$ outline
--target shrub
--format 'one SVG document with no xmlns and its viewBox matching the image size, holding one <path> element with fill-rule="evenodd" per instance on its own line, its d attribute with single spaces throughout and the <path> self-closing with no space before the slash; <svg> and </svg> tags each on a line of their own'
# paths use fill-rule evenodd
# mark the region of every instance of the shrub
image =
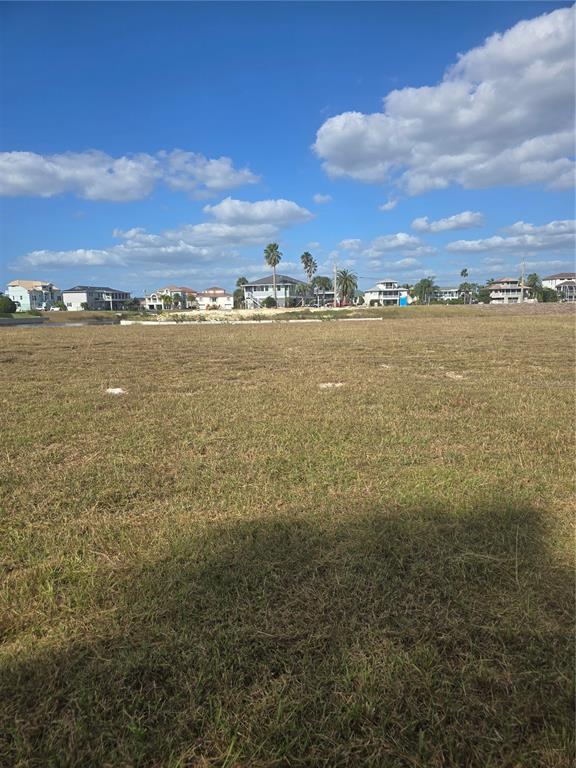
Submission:
<svg viewBox="0 0 576 768">
<path fill-rule="evenodd" d="M 265 308 L 275 308 L 277 307 L 277 303 L 275 299 L 271 296 L 267 296 L 262 302 L 261 306 Z"/>
<path fill-rule="evenodd" d="M 0 295 L 0 313 L 4 313 L 11 314 L 17 311 L 17 306 L 15 302 L 6 295 Z"/>
</svg>

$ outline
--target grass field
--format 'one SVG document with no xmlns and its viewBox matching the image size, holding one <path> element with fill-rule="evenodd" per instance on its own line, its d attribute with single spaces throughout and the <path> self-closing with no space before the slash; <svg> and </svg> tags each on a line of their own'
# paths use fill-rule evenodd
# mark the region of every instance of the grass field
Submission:
<svg viewBox="0 0 576 768">
<path fill-rule="evenodd" d="M 573 313 L 530 315 L 452 308 L 444 314 L 426 310 L 373 322 L 230 326 L 7 328 L 0 330 L 2 372 L 0 738 L 1 766 L 217 767 L 338 766 L 523 768 L 573 766 L 573 495 L 574 401 Z M 125 396 L 106 396 L 106 387 L 123 387 Z"/>
</svg>

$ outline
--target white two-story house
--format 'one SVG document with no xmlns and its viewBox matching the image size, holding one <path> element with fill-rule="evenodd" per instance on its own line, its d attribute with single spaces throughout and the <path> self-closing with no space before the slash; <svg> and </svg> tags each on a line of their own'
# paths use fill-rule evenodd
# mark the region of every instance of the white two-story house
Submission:
<svg viewBox="0 0 576 768">
<path fill-rule="evenodd" d="M 66 290 L 62 291 L 62 300 L 69 311 L 80 311 L 85 309 L 92 310 L 122 310 L 127 302 L 130 301 L 130 293 L 109 287 L 85 286 L 79 285 Z"/>
<path fill-rule="evenodd" d="M 576 272 L 563 272 L 550 275 L 542 278 L 542 284 L 543 288 L 556 289 L 558 285 L 567 281 L 576 281 Z"/>
<path fill-rule="evenodd" d="M 456 300 L 460 299 L 460 292 L 459 288 L 451 287 L 446 288 L 437 288 L 434 292 L 434 298 L 439 301 L 449 301 Z"/>
<path fill-rule="evenodd" d="M 399 286 L 397 282 L 393 280 L 386 279 L 379 282 L 373 287 L 364 292 L 364 300 L 366 305 L 371 306 L 400 306 L 412 303 L 412 299 L 409 295 L 408 290 Z"/>
<path fill-rule="evenodd" d="M 559 301 L 570 302 L 576 302 L 576 280 L 572 279 L 573 280 L 567 280 L 560 282 L 556 285 L 556 290 L 558 297 Z"/>
<path fill-rule="evenodd" d="M 7 287 L 7 296 L 17 304 L 17 311 L 48 310 L 58 302 L 62 300 L 62 292 L 56 286 L 49 282 L 34 280 L 14 280 L 9 283 Z"/>
<path fill-rule="evenodd" d="M 244 292 L 244 301 L 246 309 L 253 309 L 261 307 L 264 300 L 269 297 L 274 298 L 273 281 L 273 276 L 269 275 L 260 279 L 252 281 L 243 286 Z M 277 307 L 284 307 L 295 306 L 299 300 L 301 288 L 301 286 L 306 286 L 304 282 L 285 275 L 276 274 L 276 285 Z"/>
<path fill-rule="evenodd" d="M 196 295 L 196 303 L 200 310 L 210 310 L 214 309 L 225 310 L 229 310 L 233 309 L 233 295 L 225 291 L 226 290 L 215 285 Z"/>
</svg>

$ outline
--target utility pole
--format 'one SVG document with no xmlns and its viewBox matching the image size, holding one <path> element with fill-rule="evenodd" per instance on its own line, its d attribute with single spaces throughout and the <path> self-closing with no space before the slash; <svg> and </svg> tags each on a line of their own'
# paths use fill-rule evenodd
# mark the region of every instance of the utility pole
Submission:
<svg viewBox="0 0 576 768">
<path fill-rule="evenodd" d="M 524 302 L 524 295 L 525 273 L 525 258 L 523 258 L 522 263 L 521 283 L 521 287 L 520 302 Z"/>
</svg>

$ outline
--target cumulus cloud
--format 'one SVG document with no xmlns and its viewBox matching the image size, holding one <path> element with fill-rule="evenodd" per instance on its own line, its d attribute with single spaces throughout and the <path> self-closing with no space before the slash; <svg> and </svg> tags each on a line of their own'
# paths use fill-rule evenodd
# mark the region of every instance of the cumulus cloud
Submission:
<svg viewBox="0 0 576 768">
<path fill-rule="evenodd" d="M 230 158 L 209 159 L 200 154 L 177 149 L 170 152 L 162 151 L 154 155 L 143 153 L 115 158 L 103 152 L 92 150 L 84 152 L 42 155 L 31 152 L 0 152 L 0 196 L 29 196 L 50 197 L 61 194 L 70 193 L 89 200 L 103 200 L 120 202 L 142 199 L 149 196 L 158 182 L 163 182 L 172 189 L 185 191 L 200 197 L 248 184 L 258 183 L 259 178 L 246 168 L 238 170 L 234 168 Z"/>
<path fill-rule="evenodd" d="M 573 131 L 574 109 L 574 11 L 573 7 L 560 9 L 517 24 L 502 34 L 494 34 L 480 46 L 460 56 L 456 64 L 449 69 L 440 83 L 432 86 L 394 90 L 385 97 L 382 112 L 371 114 L 348 112 L 331 117 L 318 130 L 314 148 L 328 174 L 334 177 L 349 177 L 368 183 L 397 182 L 408 194 L 415 195 L 457 184 L 467 188 L 480 188 L 501 185 L 543 184 L 554 188 L 568 188 L 574 183 L 574 144 Z"/>
<path fill-rule="evenodd" d="M 378 210 L 385 212 L 391 211 L 392 210 L 397 206 L 398 200 L 397 198 L 393 199 L 392 199 L 378 207 Z"/>
<path fill-rule="evenodd" d="M 382 254 L 396 251 L 415 256 L 433 253 L 436 249 L 423 243 L 418 237 L 402 232 L 380 236 L 373 239 L 364 252 L 366 256 L 374 257 Z"/>
<path fill-rule="evenodd" d="M 360 250 L 362 243 L 361 239 L 351 238 L 340 241 L 338 247 L 344 250 L 355 251 Z"/>
<path fill-rule="evenodd" d="M 506 232 L 516 235 L 548 235 L 552 236 L 563 235 L 572 235 L 576 234 L 576 220 L 561 220 L 551 222 L 547 224 L 539 226 L 521 221 L 515 223 L 506 229 Z"/>
<path fill-rule="evenodd" d="M 485 239 L 469 240 L 460 240 L 449 243 L 446 247 L 446 251 L 462 253 L 471 253 L 494 252 L 526 254 L 542 251 L 556 252 L 566 250 L 574 251 L 576 247 L 576 223 L 573 219 L 572 220 L 554 221 L 544 225 L 538 226 L 520 221 L 508 228 L 507 232 L 512 233 L 507 236 L 495 235 Z"/>
<path fill-rule="evenodd" d="M 151 233 L 142 228 L 115 229 L 112 236 L 121 242 L 104 249 L 78 249 L 67 251 L 37 250 L 28 253 L 19 260 L 14 267 L 112 265 L 161 264 L 177 264 L 183 262 L 225 260 L 238 253 L 238 249 L 246 246 L 261 245 L 278 237 L 282 230 L 289 226 L 309 220 L 313 215 L 292 201 L 282 200 L 265 200 L 252 203 L 228 198 L 214 206 L 205 206 L 205 211 L 216 220 L 184 225 L 158 233 Z"/>
<path fill-rule="evenodd" d="M 426 244 L 418 237 L 404 232 L 400 232 L 392 234 L 381 235 L 366 243 L 359 239 L 344 239 L 337 246 L 342 250 L 350 252 L 358 260 L 365 259 L 369 266 L 375 269 L 383 267 L 404 270 L 420 266 L 419 258 L 436 252 L 436 249 Z M 394 258 L 397 254 L 401 258 Z"/>
<path fill-rule="evenodd" d="M 316 204 L 325 204 L 331 202 L 332 198 L 332 196 L 328 194 L 322 194 L 318 193 L 313 196 L 313 202 Z"/>
<path fill-rule="evenodd" d="M 206 205 L 203 210 L 219 221 L 228 224 L 259 224 L 264 223 L 279 227 L 309 220 L 314 217 L 312 213 L 294 202 L 283 199 L 265 200 L 254 202 L 242 201 L 228 197 L 214 206 Z"/>
<path fill-rule="evenodd" d="M 421 232 L 430 232 L 435 233 L 445 231 L 472 228 L 483 226 L 484 222 L 483 214 L 478 212 L 465 211 L 455 215 L 434 221 L 429 221 L 428 217 L 423 217 L 414 219 L 411 225 L 412 229 Z"/>
</svg>

